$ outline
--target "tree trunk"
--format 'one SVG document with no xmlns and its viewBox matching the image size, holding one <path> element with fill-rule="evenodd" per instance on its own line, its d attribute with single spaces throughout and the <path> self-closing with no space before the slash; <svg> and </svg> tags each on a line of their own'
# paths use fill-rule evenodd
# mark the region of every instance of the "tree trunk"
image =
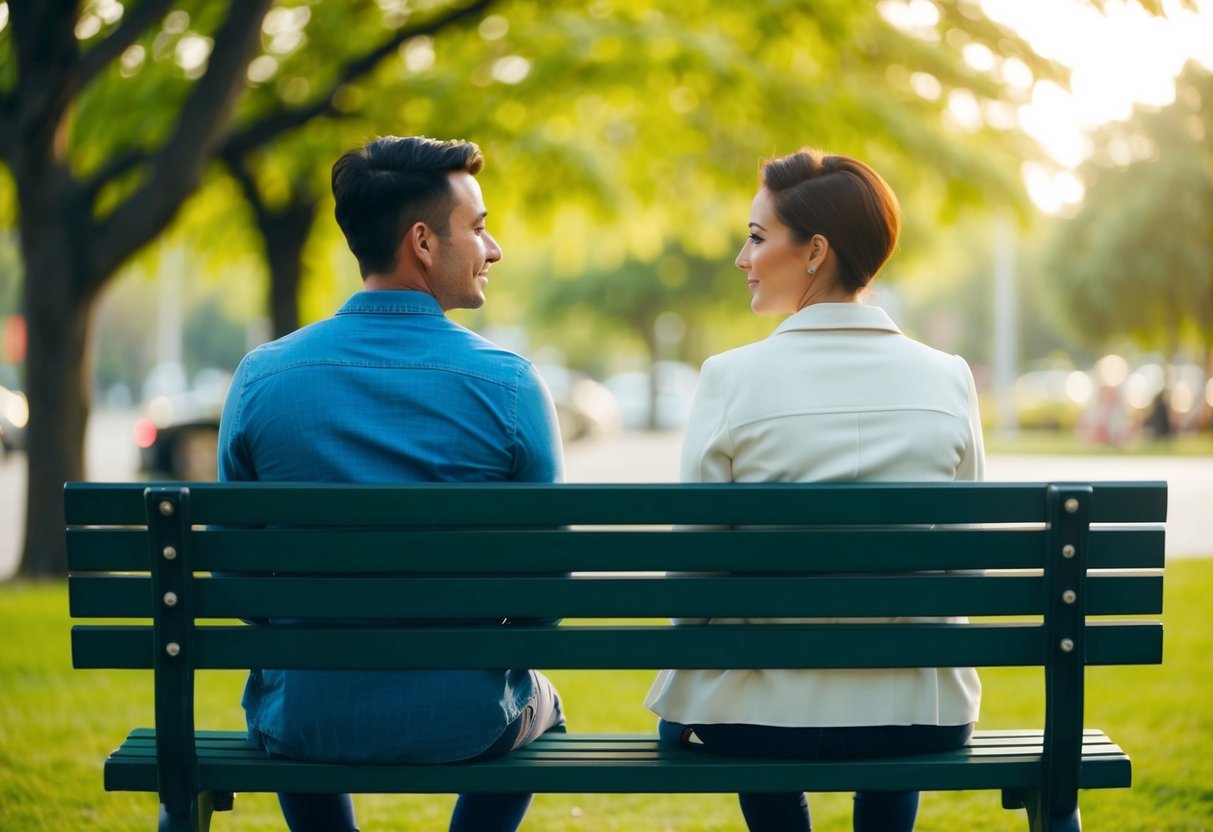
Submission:
<svg viewBox="0 0 1213 832">
<path fill-rule="evenodd" d="M 269 303 L 273 337 L 278 338 L 296 330 L 300 326 L 299 293 L 302 276 L 303 251 L 315 218 L 318 202 L 313 196 L 295 191 L 293 202 L 278 211 L 271 212 L 256 206 L 256 215 L 264 242 L 267 262 L 270 272 Z"/>
<path fill-rule="evenodd" d="M 22 249 L 25 266 L 24 295 L 29 337 L 26 359 L 26 389 L 30 413 L 27 434 L 28 482 L 25 541 L 20 574 L 27 577 L 46 578 L 64 576 L 67 570 L 62 487 L 66 481 L 84 479 L 84 441 L 90 401 L 89 336 L 94 294 L 80 290 L 79 249 L 74 246 L 70 215 L 55 200 L 19 187 L 22 216 Z"/>
</svg>

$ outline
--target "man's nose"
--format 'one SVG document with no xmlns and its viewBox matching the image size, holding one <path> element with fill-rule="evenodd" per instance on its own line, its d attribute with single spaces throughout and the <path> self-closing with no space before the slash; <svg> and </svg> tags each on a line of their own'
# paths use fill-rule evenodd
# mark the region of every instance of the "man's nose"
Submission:
<svg viewBox="0 0 1213 832">
<path fill-rule="evenodd" d="M 500 261 L 503 255 L 502 249 L 493 236 L 489 233 L 489 246 L 486 253 L 487 255 L 487 260 L 494 263 Z"/>
</svg>

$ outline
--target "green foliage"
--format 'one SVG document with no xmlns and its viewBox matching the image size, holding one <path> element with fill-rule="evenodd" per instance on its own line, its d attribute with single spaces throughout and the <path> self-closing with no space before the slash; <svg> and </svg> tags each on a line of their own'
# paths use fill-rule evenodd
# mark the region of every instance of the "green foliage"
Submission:
<svg viewBox="0 0 1213 832">
<path fill-rule="evenodd" d="M 1052 250 L 1051 271 L 1071 320 L 1091 343 L 1100 344 L 1126 336 L 1171 355 L 1182 343 L 1199 344 L 1205 351 L 1213 349 L 1213 152 L 1210 140 L 1213 130 L 1213 74 L 1191 62 L 1177 80 L 1175 103 L 1158 110 L 1139 108 L 1127 123 L 1110 127 L 1100 135 L 1099 152 L 1083 172 L 1088 182 L 1088 196 L 1076 217 L 1059 225 Z"/>
<path fill-rule="evenodd" d="M 492 321 L 524 318 L 554 338 L 576 338 L 577 325 L 553 328 L 548 301 L 532 304 L 550 282 L 623 269 L 616 285 L 677 251 L 702 261 L 729 264 L 741 237 L 760 159 L 810 144 L 867 158 L 891 181 L 907 208 L 902 258 L 921 257 L 929 248 L 936 221 L 989 199 L 1026 207 L 1014 162 L 1033 150 L 1020 133 L 988 128 L 955 133 L 943 124 L 948 95 L 960 90 L 990 105 L 1014 105 L 1025 94 L 965 64 L 959 49 L 972 42 L 1025 62 L 1038 78 L 1063 78 L 1056 66 L 1034 55 L 1018 37 L 964 5 L 942 4 L 940 23 L 927 31 L 904 31 L 889 24 L 872 5 L 841 2 L 770 2 L 738 6 L 707 0 L 536 3 L 529 0 L 494 2 L 486 12 L 405 42 L 367 73 L 336 87 L 345 69 L 405 26 L 415 26 L 466 3 L 359 3 L 283 0 L 270 12 L 234 118 L 233 133 L 302 108 L 335 107 L 247 156 L 260 198 L 271 208 L 327 194 L 328 168 L 339 151 L 384 133 L 466 137 L 480 142 L 490 162 L 482 178 L 495 226 L 507 249 L 506 286 L 484 314 Z M 149 28 L 83 92 L 70 122 L 71 165 L 82 176 L 153 151 L 166 139 L 197 74 L 182 57 L 215 31 L 222 4 L 191 0 Z M 230 181 L 212 174 L 168 233 L 192 244 L 212 271 L 227 269 L 261 245 Z M 312 244 L 305 261 L 305 318 L 327 313 L 349 282 L 333 275 L 339 258 Z M 704 281 L 690 290 L 643 296 L 660 308 L 629 311 L 632 319 L 651 318 L 676 303 L 691 320 L 715 314 L 724 296 Z M 136 164 L 101 191 L 96 210 L 104 215 L 144 180 Z M 97 19 L 96 32 L 80 44 L 85 55 L 120 23 Z M 940 95 L 928 98 L 915 89 L 916 75 L 935 79 Z M 583 321 L 599 308 L 592 300 L 579 306 Z M 326 217 L 324 237 L 343 248 Z M 0 49 L 12 48 L 0 31 Z"/>
<path fill-rule="evenodd" d="M 69 666 L 67 596 L 63 584 L 0 584 L 0 682 L 6 694 L 0 700 L 0 828 L 66 832 L 88 827 L 118 832 L 148 829 L 155 816 L 155 796 L 102 791 L 101 762 L 131 726 L 152 724 L 151 674 L 140 671 L 75 671 Z M 1162 667 L 1092 668 L 1087 677 L 1087 724 L 1102 728 L 1123 745 L 1134 761 L 1133 789 L 1084 791 L 1080 797 L 1084 819 L 1090 828 L 1193 832 L 1213 827 L 1213 760 L 1206 751 L 1213 740 L 1213 702 L 1209 697 L 1213 626 L 1207 599 L 1213 591 L 1213 559 L 1168 563 L 1165 600 L 1166 654 Z M 734 796 L 726 795 L 539 795 L 527 819 L 528 828 L 548 830 L 735 830 L 742 827 Z M 641 706 L 652 673 L 565 672 L 551 674 L 565 701 L 573 731 L 652 732 L 655 718 Z M 978 828 L 995 832 L 1017 832 L 1024 827 L 1023 813 L 1004 811 L 995 792 L 925 793 L 918 827 L 935 832 L 957 832 Z M 985 669 L 982 727 L 1039 726 L 1043 711 L 1039 670 Z M 427 830 L 444 827 L 454 800 L 449 796 L 357 796 L 360 824 L 367 829 Z M 232 728 L 244 725 L 238 702 L 244 674 L 214 671 L 200 676 L 199 728 Z M 272 795 L 239 795 L 235 813 L 215 815 L 214 830 L 279 830 L 283 823 Z M 811 801 L 817 828 L 847 828 L 850 795 L 813 795 Z"/>
</svg>

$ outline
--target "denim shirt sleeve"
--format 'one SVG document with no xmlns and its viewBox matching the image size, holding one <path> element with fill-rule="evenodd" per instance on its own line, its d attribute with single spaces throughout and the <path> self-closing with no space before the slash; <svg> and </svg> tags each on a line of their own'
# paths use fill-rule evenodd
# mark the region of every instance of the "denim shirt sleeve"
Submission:
<svg viewBox="0 0 1213 832">
<path fill-rule="evenodd" d="M 218 479 L 222 482 L 257 481 L 256 469 L 250 457 L 241 426 L 241 410 L 247 373 L 248 358 L 246 357 L 237 368 L 229 388 L 221 416 L 218 446 Z"/>
<path fill-rule="evenodd" d="M 564 477 L 562 443 L 554 404 L 547 386 L 533 365 L 527 361 L 520 368 L 517 388 L 514 462 L 511 480 L 522 482 L 562 482 Z"/>
</svg>

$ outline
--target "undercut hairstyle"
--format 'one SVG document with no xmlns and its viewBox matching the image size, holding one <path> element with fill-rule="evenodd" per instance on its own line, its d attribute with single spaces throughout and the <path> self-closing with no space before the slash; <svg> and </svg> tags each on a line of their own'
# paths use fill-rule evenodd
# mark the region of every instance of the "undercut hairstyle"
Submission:
<svg viewBox="0 0 1213 832">
<path fill-rule="evenodd" d="M 898 241 L 901 219 L 898 200 L 886 181 L 866 164 L 850 157 L 825 154 L 810 147 L 796 153 L 769 160 L 762 167 L 762 182 L 772 196 L 776 215 L 791 231 L 794 242 L 800 246 L 819 234 L 826 238 L 837 258 L 839 283 L 843 289 L 854 294 L 865 288 L 891 255 Z"/>
<path fill-rule="evenodd" d="M 379 138 L 362 147 L 345 153 L 333 164 L 331 181 L 335 204 L 335 218 L 358 262 L 362 277 L 390 272 L 395 268 L 397 249 L 405 233 L 417 222 L 423 222 L 443 238 L 450 233 L 450 215 L 453 208 L 450 172 L 465 171 L 474 176 L 483 168 L 484 159 L 478 145 L 465 141 L 440 141 L 423 137 L 388 137 Z"/>
</svg>

